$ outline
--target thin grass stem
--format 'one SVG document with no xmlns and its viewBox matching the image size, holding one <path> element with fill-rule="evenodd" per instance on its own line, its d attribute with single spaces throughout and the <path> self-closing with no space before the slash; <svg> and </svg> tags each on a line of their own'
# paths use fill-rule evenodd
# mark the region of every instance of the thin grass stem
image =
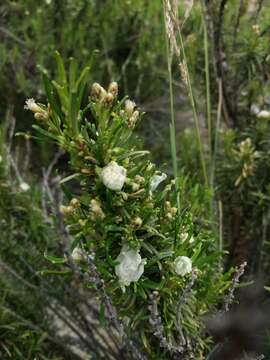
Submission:
<svg viewBox="0 0 270 360">
<path fill-rule="evenodd" d="M 169 44 L 168 38 L 166 32 L 166 23 L 165 6 L 163 6 L 164 14 L 164 23 L 165 35 L 166 51 L 167 65 L 169 85 L 170 108 L 171 123 L 170 124 L 170 140 L 171 154 L 173 167 L 173 171 L 175 182 L 175 187 L 177 194 L 177 200 L 178 210 L 180 213 L 180 195 L 179 191 L 178 170 L 177 159 L 176 136 L 175 119 L 174 106 L 174 101 L 173 86 L 171 66 L 172 64 L 172 57 L 170 53 Z"/>
<path fill-rule="evenodd" d="M 188 90 L 188 94 L 190 99 L 193 115 L 195 123 L 197 140 L 199 149 L 200 159 L 203 172 L 204 180 L 207 187 L 208 185 L 208 177 L 207 173 L 205 157 L 204 155 L 201 136 L 199 124 L 199 119 L 196 106 L 195 99 L 192 86 L 189 69 L 188 68 L 187 60 L 182 36 L 180 27 L 178 25 L 178 33 L 179 35 L 181 52 L 182 52 L 183 61 L 186 71 L 186 77 Z"/>
</svg>

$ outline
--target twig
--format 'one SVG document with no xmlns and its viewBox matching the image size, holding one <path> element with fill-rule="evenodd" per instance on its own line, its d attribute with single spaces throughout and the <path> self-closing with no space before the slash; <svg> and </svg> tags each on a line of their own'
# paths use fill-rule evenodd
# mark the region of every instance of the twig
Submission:
<svg viewBox="0 0 270 360">
<path fill-rule="evenodd" d="M 122 339 L 123 339 L 123 343 L 127 346 L 130 351 L 131 355 L 137 360 L 145 360 L 145 356 L 140 352 L 138 348 L 135 344 L 127 335 L 124 331 L 124 327 L 122 323 L 118 318 L 116 310 L 113 306 L 110 298 L 106 292 L 104 282 L 101 278 L 95 265 L 94 260 L 94 253 L 90 254 L 92 255 L 87 255 L 89 272 L 88 271 L 89 276 L 92 281 L 96 286 L 101 296 L 101 299 L 104 304 L 111 323 L 118 331 Z"/>
<path fill-rule="evenodd" d="M 25 136 L 25 141 L 26 151 L 24 160 L 23 169 L 23 174 L 25 174 L 27 172 L 29 165 L 31 153 L 31 144 L 30 139 L 28 135 Z"/>
<path fill-rule="evenodd" d="M 188 299 L 188 297 L 194 285 L 195 281 L 197 277 L 195 270 L 193 270 L 191 276 L 191 277 L 179 299 L 177 306 L 176 317 L 177 315 L 176 322 L 176 327 L 179 333 L 181 340 L 181 345 L 186 346 L 187 344 L 187 342 L 184 336 L 181 324 L 181 318 L 182 316 L 181 312 L 182 308 L 186 303 Z"/>
<path fill-rule="evenodd" d="M 177 354 L 183 354 L 185 350 L 186 349 L 182 346 L 175 346 L 169 342 L 166 338 L 163 324 L 162 323 L 162 319 L 158 311 L 158 307 L 159 293 L 156 291 L 154 291 L 151 296 L 151 300 L 152 302 L 149 306 L 150 313 L 150 317 L 149 321 L 154 331 L 154 336 L 158 339 L 160 343 L 160 347 L 167 351 L 173 356 Z"/>
<path fill-rule="evenodd" d="M 19 38 L 10 31 L 7 29 L 3 27 L 0 27 L 0 32 L 1 32 L 21 45 L 25 47 L 26 47 L 26 45 L 24 41 Z"/>
<path fill-rule="evenodd" d="M 237 268 L 234 274 L 229 292 L 227 296 L 225 297 L 224 302 L 223 311 L 221 312 L 228 312 L 229 310 L 229 306 L 233 301 L 235 297 L 235 291 L 241 277 L 244 273 L 247 262 L 244 262 Z"/>
</svg>

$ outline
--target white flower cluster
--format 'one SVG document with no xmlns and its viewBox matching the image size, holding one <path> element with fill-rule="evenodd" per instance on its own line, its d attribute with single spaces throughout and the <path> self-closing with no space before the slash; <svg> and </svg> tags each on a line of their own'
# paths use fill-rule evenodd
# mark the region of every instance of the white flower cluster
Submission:
<svg viewBox="0 0 270 360">
<path fill-rule="evenodd" d="M 120 253 L 116 259 L 119 263 L 115 268 L 116 275 L 118 276 L 120 284 L 124 287 L 125 286 L 129 286 L 131 282 L 137 282 L 142 275 L 144 271 L 144 266 L 146 263 L 146 259 L 142 259 L 139 253 L 139 250 L 129 248 L 127 244 L 124 244 L 122 248 Z"/>
<path fill-rule="evenodd" d="M 110 189 L 116 191 L 121 191 L 124 185 L 126 178 L 126 169 L 123 167 L 118 165 L 115 161 L 111 161 L 108 165 L 103 168 L 100 175 L 102 181 L 105 186 Z"/>
</svg>

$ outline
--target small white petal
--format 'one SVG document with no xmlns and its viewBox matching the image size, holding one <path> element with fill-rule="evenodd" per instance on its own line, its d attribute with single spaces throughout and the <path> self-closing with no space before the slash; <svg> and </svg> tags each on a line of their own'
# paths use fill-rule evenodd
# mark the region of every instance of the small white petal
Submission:
<svg viewBox="0 0 270 360">
<path fill-rule="evenodd" d="M 192 262 L 190 258 L 185 256 L 179 256 L 175 259 L 174 264 L 174 270 L 178 275 L 183 276 L 184 276 L 192 271 Z"/>
<path fill-rule="evenodd" d="M 160 174 L 162 175 L 157 175 L 157 174 L 152 177 L 150 181 L 150 191 L 152 192 L 156 190 L 160 183 L 164 181 L 165 179 L 166 181 L 167 175 L 164 173 Z"/>
<path fill-rule="evenodd" d="M 126 178 L 126 170 L 124 167 L 120 166 L 114 161 L 112 161 L 106 166 L 102 169 L 100 177 L 104 185 L 108 188 L 115 191 L 121 191 L 124 185 Z"/>
</svg>

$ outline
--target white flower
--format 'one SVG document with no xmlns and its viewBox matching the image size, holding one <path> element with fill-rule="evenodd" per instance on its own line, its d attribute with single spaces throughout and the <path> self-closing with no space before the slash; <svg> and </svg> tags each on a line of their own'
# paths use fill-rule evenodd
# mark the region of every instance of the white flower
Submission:
<svg viewBox="0 0 270 360">
<path fill-rule="evenodd" d="M 26 100 L 26 103 L 24 107 L 27 110 L 29 110 L 35 113 L 41 113 L 45 111 L 37 104 L 33 98 L 31 98 Z"/>
<path fill-rule="evenodd" d="M 104 185 L 108 188 L 115 191 L 120 191 L 124 185 L 126 178 L 126 169 L 123 167 L 118 165 L 115 161 L 111 161 L 108 165 L 103 168 L 101 172 L 101 179 Z"/>
<path fill-rule="evenodd" d="M 257 115 L 257 118 L 262 119 L 270 119 L 270 111 L 265 110 L 261 110 Z"/>
<path fill-rule="evenodd" d="M 192 271 L 192 263 L 191 259 L 185 256 L 178 256 L 174 261 L 174 271 L 179 275 L 184 276 Z"/>
<path fill-rule="evenodd" d="M 119 263 L 115 268 L 115 272 L 119 279 L 119 281 L 122 286 L 129 286 L 131 282 L 137 282 L 143 273 L 144 271 L 144 266 L 146 263 L 146 259 L 142 259 L 139 253 L 139 250 L 131 249 L 125 244 L 122 248 L 120 253 L 116 259 Z"/>
<path fill-rule="evenodd" d="M 74 248 L 72 252 L 71 256 L 74 262 L 79 262 L 86 261 L 86 255 L 84 251 L 79 247 L 78 246 Z"/>
<path fill-rule="evenodd" d="M 163 182 L 167 177 L 168 176 L 164 173 L 163 173 L 160 175 L 155 174 L 151 179 L 150 182 L 150 190 L 151 192 L 156 190 L 156 189 L 162 181 Z"/>
<path fill-rule="evenodd" d="M 21 182 L 19 186 L 21 190 L 25 192 L 29 190 L 30 188 L 29 184 L 28 184 L 25 182 Z"/>
</svg>

